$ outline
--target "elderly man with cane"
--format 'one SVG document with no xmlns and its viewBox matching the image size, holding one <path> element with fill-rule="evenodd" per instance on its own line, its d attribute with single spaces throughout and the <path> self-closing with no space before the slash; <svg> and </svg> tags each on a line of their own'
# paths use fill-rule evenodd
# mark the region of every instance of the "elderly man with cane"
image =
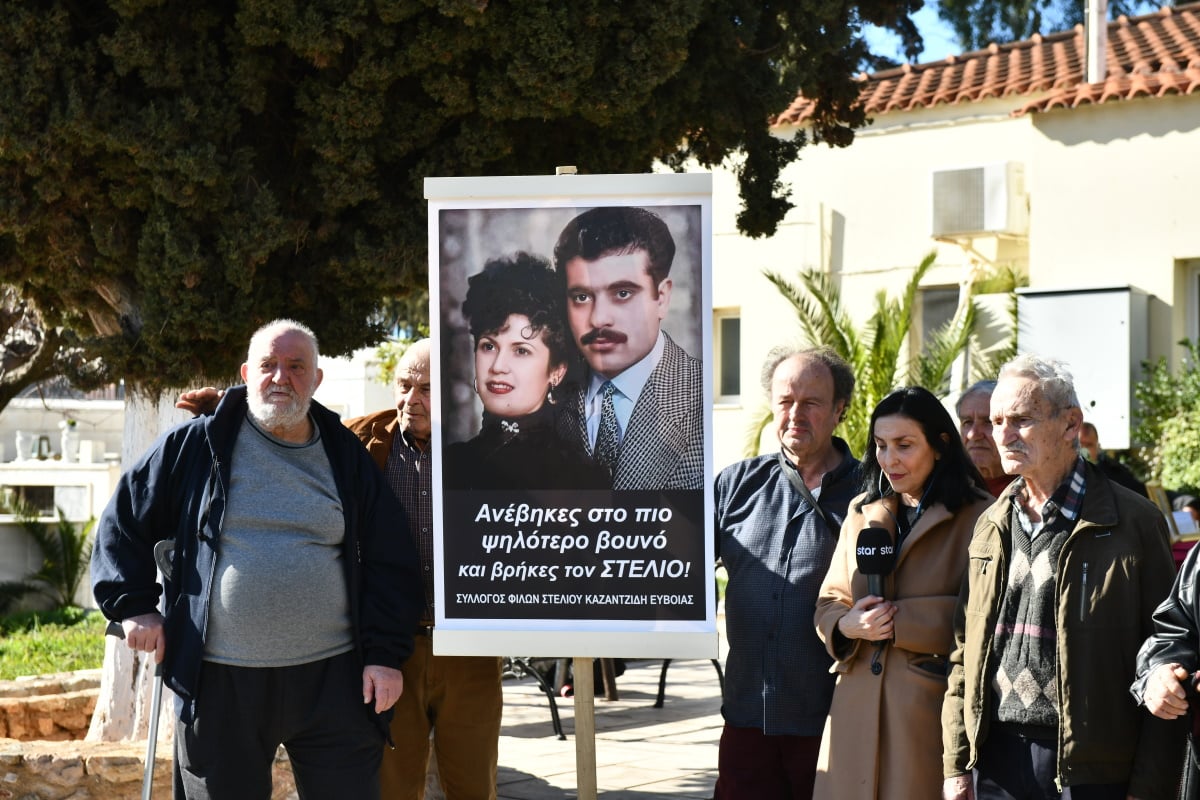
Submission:
<svg viewBox="0 0 1200 800">
<path fill-rule="evenodd" d="M 256 331 L 240 373 L 248 385 L 228 391 L 213 416 L 194 419 L 166 433 L 124 476 L 98 524 L 92 567 L 94 593 L 105 616 L 121 622 L 130 648 L 155 653 L 165 682 L 177 695 L 174 797 L 189 800 L 267 800 L 271 791 L 271 765 L 279 743 L 287 749 L 302 798 L 379 798 L 378 773 L 390 709 L 404 688 L 399 667 L 408 656 L 423 600 L 415 550 L 409 537 L 395 534 L 403 513 L 375 464 L 334 414 L 311 400 L 321 379 L 316 338 L 308 328 L 292 320 L 277 320 Z M 163 538 L 176 542 L 163 615 L 157 609 L 154 547 Z"/>
</svg>

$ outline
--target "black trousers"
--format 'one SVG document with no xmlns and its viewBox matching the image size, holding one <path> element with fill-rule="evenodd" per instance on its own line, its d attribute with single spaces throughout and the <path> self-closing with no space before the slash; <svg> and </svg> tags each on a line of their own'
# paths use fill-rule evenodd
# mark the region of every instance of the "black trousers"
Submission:
<svg viewBox="0 0 1200 800">
<path fill-rule="evenodd" d="M 379 772 L 384 739 L 362 699 L 362 673 L 353 652 L 298 666 L 271 668 L 244 668 L 204 662 L 193 723 L 176 722 L 174 800 L 269 800 L 272 788 L 272 764 L 279 744 L 286 746 L 301 800 L 379 800 Z"/>
<path fill-rule="evenodd" d="M 1031 738 L 996 729 L 994 725 L 986 740 L 981 746 L 977 766 L 978 781 L 975 800 L 1057 800 L 1062 796 L 1055 786 L 1057 767 L 1057 743 L 1053 740 Z M 1127 793 L 1126 784 L 1094 784 L 1070 786 L 1070 800 L 1125 800 Z"/>
</svg>

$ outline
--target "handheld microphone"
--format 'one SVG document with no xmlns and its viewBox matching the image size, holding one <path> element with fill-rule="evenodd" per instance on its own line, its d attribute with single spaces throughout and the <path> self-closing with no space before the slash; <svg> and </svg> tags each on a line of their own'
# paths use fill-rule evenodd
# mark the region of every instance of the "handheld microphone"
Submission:
<svg viewBox="0 0 1200 800">
<path fill-rule="evenodd" d="M 868 594 L 884 597 L 884 577 L 892 572 L 894 568 L 896 555 L 891 535 L 885 528 L 869 527 L 861 531 L 857 540 L 856 554 L 858 570 L 868 579 Z"/>
</svg>

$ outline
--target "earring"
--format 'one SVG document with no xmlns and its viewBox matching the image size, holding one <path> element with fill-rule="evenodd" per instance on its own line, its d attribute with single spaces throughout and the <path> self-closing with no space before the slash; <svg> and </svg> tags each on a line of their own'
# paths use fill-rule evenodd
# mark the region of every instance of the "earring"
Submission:
<svg viewBox="0 0 1200 800">
<path fill-rule="evenodd" d="M 472 386 L 473 390 L 477 395 L 478 393 L 477 382 L 477 378 L 473 378 L 472 381 Z"/>
<path fill-rule="evenodd" d="M 557 382 L 551 381 L 548 388 L 546 398 L 547 402 L 553 405 L 557 402 L 554 397 L 554 392 L 557 387 Z"/>
</svg>

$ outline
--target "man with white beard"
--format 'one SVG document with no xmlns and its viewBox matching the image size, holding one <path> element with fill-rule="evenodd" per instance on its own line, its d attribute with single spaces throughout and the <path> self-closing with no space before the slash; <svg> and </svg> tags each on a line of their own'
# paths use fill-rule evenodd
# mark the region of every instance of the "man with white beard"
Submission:
<svg viewBox="0 0 1200 800">
<path fill-rule="evenodd" d="M 250 800 L 270 796 L 272 762 L 279 743 L 287 748 L 301 796 L 379 798 L 378 772 L 392 707 L 404 687 L 400 666 L 410 653 L 423 599 L 416 550 L 404 530 L 404 514 L 377 467 L 335 414 L 311 400 L 322 376 L 316 339 L 310 329 L 292 320 L 275 320 L 254 333 L 240 374 L 248 385 L 228 390 L 213 416 L 194 419 L 168 432 L 125 474 L 99 522 L 92 562 L 94 593 L 104 615 L 121 623 L 130 648 L 154 653 L 166 683 L 179 697 L 175 744 L 175 797 L 190 800 Z M 157 540 L 174 539 L 173 578 L 166 587 L 165 619 L 159 613 L 153 549 Z"/>
</svg>

